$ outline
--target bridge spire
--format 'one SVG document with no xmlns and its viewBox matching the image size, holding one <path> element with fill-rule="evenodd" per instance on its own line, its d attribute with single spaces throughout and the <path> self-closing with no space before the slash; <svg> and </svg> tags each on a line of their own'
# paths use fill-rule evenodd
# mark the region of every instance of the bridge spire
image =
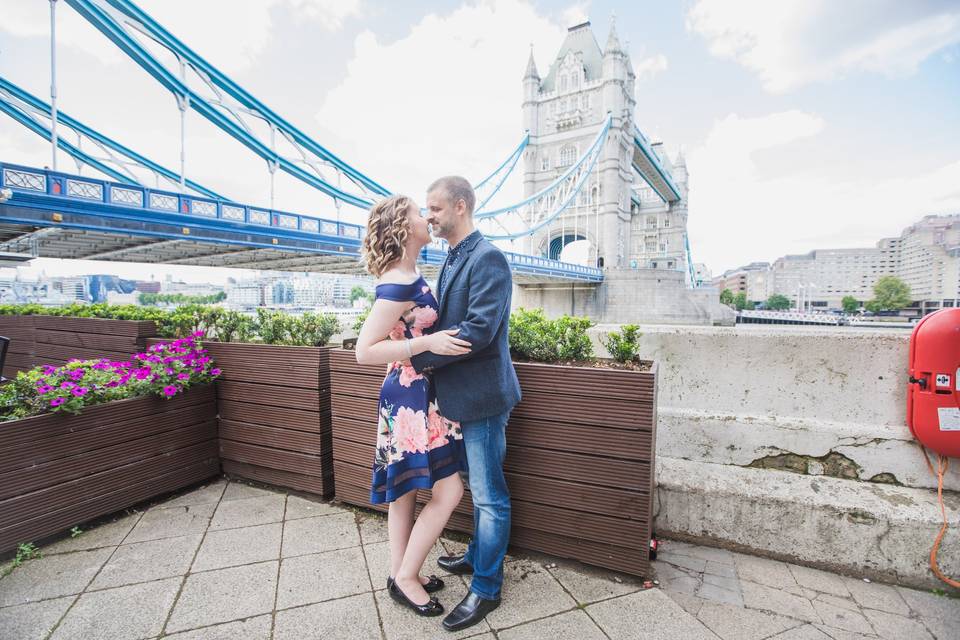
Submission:
<svg viewBox="0 0 960 640">
<path fill-rule="evenodd" d="M 524 80 L 531 79 L 541 80 L 537 70 L 535 61 L 533 53 L 533 42 L 530 45 L 530 51 L 525 73 Z"/>
<path fill-rule="evenodd" d="M 614 53 L 621 53 L 623 52 L 615 29 L 616 15 L 614 11 L 611 15 L 610 28 L 608 38 L 604 52 L 605 54 Z"/>
</svg>

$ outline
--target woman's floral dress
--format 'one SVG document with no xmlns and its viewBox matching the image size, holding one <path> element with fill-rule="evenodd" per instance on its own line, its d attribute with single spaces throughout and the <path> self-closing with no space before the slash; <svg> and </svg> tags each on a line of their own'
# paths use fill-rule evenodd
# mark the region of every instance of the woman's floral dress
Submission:
<svg viewBox="0 0 960 640">
<path fill-rule="evenodd" d="M 463 440 L 459 423 L 446 420 L 438 411 L 434 387 L 429 376 L 417 373 L 408 361 L 389 364 L 380 395 L 378 433 L 371 492 L 371 504 L 391 502 L 411 490 L 422 488 L 429 489 L 436 481 L 467 468 Z M 416 304 L 396 325 L 390 334 L 390 339 L 401 340 L 431 333 L 438 318 L 438 303 L 422 277 L 410 284 L 383 283 L 376 287 L 376 297 L 394 301 L 411 301 Z"/>
</svg>

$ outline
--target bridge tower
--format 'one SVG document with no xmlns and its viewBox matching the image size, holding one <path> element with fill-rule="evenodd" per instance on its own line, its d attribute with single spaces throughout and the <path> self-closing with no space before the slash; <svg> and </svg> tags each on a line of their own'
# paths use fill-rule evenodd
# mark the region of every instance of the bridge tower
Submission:
<svg viewBox="0 0 960 640">
<path fill-rule="evenodd" d="M 605 46 L 601 48 L 589 21 L 571 27 L 545 76 L 540 76 L 531 50 L 523 78 L 523 125 L 530 133 L 530 141 L 524 153 L 524 194 L 531 197 L 552 182 L 576 161 L 590 145 L 610 112 L 613 121 L 601 155 L 588 181 L 576 199 L 556 220 L 525 238 L 524 252 L 558 260 L 564 247 L 572 242 L 586 240 L 589 245 L 588 263 L 604 268 L 604 285 L 568 287 L 559 292 L 556 286 L 523 286 L 519 292 L 517 304 L 543 307 L 550 313 L 573 313 L 590 316 L 601 322 L 671 322 L 709 324 L 720 311 L 699 300 L 708 296 L 691 291 L 686 244 L 687 204 L 687 167 L 681 153 L 673 163 L 659 142 L 648 143 L 635 123 L 636 79 L 631 59 L 612 22 Z M 659 194 L 639 173 L 635 161 L 638 137 L 672 180 L 673 194 L 664 198 L 662 182 Z"/>
</svg>

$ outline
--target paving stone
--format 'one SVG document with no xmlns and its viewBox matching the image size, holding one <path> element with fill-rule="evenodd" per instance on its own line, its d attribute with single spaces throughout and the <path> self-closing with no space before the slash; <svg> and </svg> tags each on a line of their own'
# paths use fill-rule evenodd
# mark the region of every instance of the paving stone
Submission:
<svg viewBox="0 0 960 640">
<path fill-rule="evenodd" d="M 50 556 L 27 561 L 0 580 L 0 607 L 8 606 L 79 593 L 83 590 L 113 552 L 112 547 Z"/>
<path fill-rule="evenodd" d="M 937 595 L 932 593 L 899 587 L 894 588 L 911 608 L 915 612 L 923 619 L 942 619 L 960 623 L 960 599 L 951 598 Z"/>
<path fill-rule="evenodd" d="M 222 478 L 215 481 L 187 492 L 179 496 L 171 498 L 158 505 L 165 508 L 181 506 L 188 506 L 204 504 L 216 504 L 221 498 L 228 483 L 225 479 Z"/>
<path fill-rule="evenodd" d="M 163 636 L 165 640 L 270 640 L 271 634 L 272 615 L 266 614 L 238 621 L 206 627 L 200 629 Z M 281 640 L 280 636 L 276 636 L 277 640 Z"/>
<path fill-rule="evenodd" d="M 209 571 L 188 576 L 165 631 L 171 633 L 254 616 L 272 611 L 277 583 L 277 560 L 258 564 Z"/>
<path fill-rule="evenodd" d="M 465 543 L 441 537 L 440 541 L 446 550 L 448 555 L 462 555 L 466 552 L 468 545 Z"/>
<path fill-rule="evenodd" d="M 202 533 L 206 530 L 215 509 L 216 504 L 204 504 L 167 508 L 152 508 L 145 513 L 124 541 L 126 543 L 138 542 L 169 537 L 177 537 L 195 533 Z"/>
<path fill-rule="evenodd" d="M 736 579 L 738 576 L 735 567 L 731 564 L 724 564 L 712 560 L 707 562 L 704 572 L 705 575 L 711 575 L 721 577 Z"/>
<path fill-rule="evenodd" d="M 690 556 L 676 554 L 664 552 L 658 553 L 658 562 L 664 562 L 679 567 L 700 573 L 704 571 L 707 563 L 707 560 Z"/>
<path fill-rule="evenodd" d="M 279 559 L 282 527 L 282 522 L 220 531 L 209 531 L 206 535 L 193 563 L 191 571 L 196 572 Z"/>
<path fill-rule="evenodd" d="M 842 597 L 850 596 L 849 591 L 845 585 L 843 577 L 838 575 L 815 569 L 794 565 L 787 565 L 797 582 L 801 587 Z"/>
<path fill-rule="evenodd" d="M 782 615 L 810 622 L 818 623 L 822 622 L 809 600 L 786 592 L 750 582 L 743 582 L 741 586 L 745 605 L 750 608 L 768 611 Z"/>
<path fill-rule="evenodd" d="M 741 607 L 745 606 L 743 596 L 739 589 L 734 590 L 704 582 L 698 588 L 695 593 L 696 596 L 712 602 L 726 604 Z"/>
<path fill-rule="evenodd" d="M 870 622 L 878 635 L 886 640 L 900 640 L 904 639 L 915 640 L 930 640 L 934 638 L 919 621 L 899 615 L 864 608 L 863 613 Z"/>
<path fill-rule="evenodd" d="M 812 625 L 834 640 L 878 640 L 879 636 L 871 634 L 867 635 L 853 632 L 845 631 L 834 628 L 827 627 L 823 625 Z"/>
<path fill-rule="evenodd" d="M 366 572 L 364 558 L 360 546 L 317 554 L 313 554 L 284 559 L 280 571 L 280 579 L 277 598 L 277 608 L 281 609 L 338 598 L 372 590 Z"/>
<path fill-rule="evenodd" d="M 702 608 L 702 607 L 709 602 L 698 597 L 685 594 L 684 593 L 663 591 L 668 597 L 682 607 L 686 611 L 692 615 L 696 616 Z"/>
<path fill-rule="evenodd" d="M 606 636 L 587 614 L 580 610 L 574 610 L 499 631 L 497 634 L 500 640 L 541 640 L 545 638 L 560 640 L 565 639 L 590 640 L 606 640 Z"/>
<path fill-rule="evenodd" d="M 770 640 L 832 640 L 830 636 L 821 631 L 811 624 L 804 624 L 804 625 L 784 632 L 771 637 Z"/>
<path fill-rule="evenodd" d="M 388 542 L 367 544 L 363 548 L 369 573 L 369 577 L 374 589 L 377 590 L 386 588 L 386 580 L 390 573 L 390 550 Z M 451 574 L 438 567 L 437 558 L 445 553 L 443 549 L 438 543 L 429 552 L 421 570 L 421 576 L 428 576 L 432 574 L 443 577 Z"/>
<path fill-rule="evenodd" d="M 697 617 L 702 623 L 724 640 L 760 640 L 769 636 L 798 626 L 803 623 L 794 619 L 766 612 L 747 609 L 740 607 L 723 604 L 706 603 L 701 607 Z"/>
<path fill-rule="evenodd" d="M 661 589 L 671 592 L 676 592 L 692 596 L 696 595 L 703 583 L 699 580 L 689 576 L 685 576 L 669 580 L 661 580 L 660 585 Z"/>
<path fill-rule="evenodd" d="M 709 547 L 692 545 L 684 543 L 679 543 L 672 541 L 663 541 L 658 554 L 658 559 L 662 553 L 666 553 L 670 555 L 683 555 L 704 560 L 726 565 L 733 566 L 735 557 L 733 553 L 727 550 Z"/>
<path fill-rule="evenodd" d="M 291 520 L 322 515 L 326 515 L 342 513 L 349 513 L 349 510 L 318 499 L 314 500 L 294 495 L 288 495 L 286 501 L 286 510 L 284 520 Z"/>
<path fill-rule="evenodd" d="M 704 574 L 702 579 L 704 583 L 716 586 L 725 589 L 737 592 L 740 592 L 740 583 L 739 579 L 712 575 L 710 574 Z"/>
<path fill-rule="evenodd" d="M 228 501 L 273 495 L 285 495 L 280 492 L 257 487 L 239 482 L 235 480 L 231 480 L 222 496 L 221 501 Z"/>
<path fill-rule="evenodd" d="M 576 606 L 576 602 L 550 574 L 547 570 L 537 563 L 525 559 L 504 565 L 504 579 L 501 596 L 503 604 L 487 616 L 487 621 L 493 629 L 501 629 L 570 609 Z"/>
<path fill-rule="evenodd" d="M 46 638 L 50 631 L 77 596 L 65 597 L 18 605 L 0 609 L 0 638 L 23 640 L 42 640 Z"/>
<path fill-rule="evenodd" d="M 114 547 L 119 545 L 140 519 L 143 514 L 137 513 L 117 519 L 112 522 L 104 523 L 85 531 L 77 537 L 67 537 L 44 547 L 40 550 L 45 555 L 107 547 Z"/>
<path fill-rule="evenodd" d="M 569 565 L 565 563 L 561 563 L 556 566 L 547 569 L 575 599 L 578 603 L 585 604 L 609 598 L 627 594 L 642 588 L 641 584 L 636 580 L 630 577 L 622 578 L 620 582 L 615 581 L 611 572 L 600 570 L 582 565 Z"/>
<path fill-rule="evenodd" d="M 901 595 L 894 587 L 876 583 L 867 583 L 860 579 L 852 578 L 845 578 L 845 585 L 850 592 L 854 600 L 862 607 L 903 615 L 909 615 L 911 610 Z"/>
<path fill-rule="evenodd" d="M 859 612 L 861 607 L 851 598 L 843 598 L 821 593 L 811 600 L 813 602 L 820 601 L 839 608 Z"/>
<path fill-rule="evenodd" d="M 362 543 L 365 545 L 372 543 L 381 542 L 389 540 L 389 536 L 387 522 L 386 518 L 369 515 L 365 515 L 359 521 L 359 526 Z M 443 554 L 446 555 L 446 550 Z"/>
<path fill-rule="evenodd" d="M 821 600 L 814 600 L 812 603 L 815 609 L 820 616 L 825 626 L 847 631 L 864 634 L 873 634 L 874 630 L 870 623 L 860 612 L 838 607 Z"/>
<path fill-rule="evenodd" d="M 679 568 L 665 562 L 656 561 L 651 563 L 656 578 L 661 582 L 678 578 L 693 577 L 699 579 L 699 572 L 693 571 L 686 569 Z"/>
<path fill-rule="evenodd" d="M 739 554 L 735 558 L 735 565 L 740 579 L 778 589 L 793 588 L 799 587 L 787 564 L 782 562 Z"/>
<path fill-rule="evenodd" d="M 187 572 L 202 538 L 202 533 L 194 535 L 121 545 L 93 581 L 88 590 L 95 590 L 183 575 Z"/>
<path fill-rule="evenodd" d="M 587 612 L 608 636 L 620 640 L 716 640 L 716 636 L 693 616 L 689 614 L 658 589 L 649 589 L 590 605 L 586 608 Z"/>
<path fill-rule="evenodd" d="M 360 537 L 353 513 L 348 513 L 306 518 L 286 522 L 284 526 L 282 554 L 284 558 L 293 556 L 317 553 L 361 545 Z"/>
<path fill-rule="evenodd" d="M 219 504 L 210 523 L 210 530 L 218 530 L 254 526 L 264 524 L 281 522 L 284 517 L 284 506 L 286 498 L 283 494 L 271 494 L 264 496 L 225 501 Z"/>
<path fill-rule="evenodd" d="M 125 640 L 157 636 L 162 630 L 164 621 L 174 601 L 181 582 L 179 577 L 164 580 L 125 586 L 82 594 L 66 615 L 52 636 L 50 640 L 64 640 L 80 638 L 87 640 Z"/>
<path fill-rule="evenodd" d="M 441 627 L 442 616 L 428 618 L 420 616 L 408 608 L 392 600 L 385 589 L 375 592 L 375 596 L 381 619 L 383 630 L 387 640 L 451 640 L 478 635 L 490 631 L 487 619 L 469 628 L 456 632 L 449 632 Z M 454 578 L 447 582 L 447 586 L 439 593 L 435 594 L 445 609 L 444 616 L 459 603 L 467 593 L 467 587 L 464 581 Z M 506 601 L 500 607 L 511 606 Z"/>
<path fill-rule="evenodd" d="M 277 612 L 273 639 L 278 640 L 377 640 L 381 639 L 379 621 L 372 593 L 364 593 L 349 597 Z"/>
</svg>

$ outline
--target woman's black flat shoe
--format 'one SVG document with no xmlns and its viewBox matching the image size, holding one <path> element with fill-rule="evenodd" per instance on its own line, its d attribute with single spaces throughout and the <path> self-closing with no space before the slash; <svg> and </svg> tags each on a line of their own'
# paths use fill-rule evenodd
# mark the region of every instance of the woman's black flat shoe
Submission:
<svg viewBox="0 0 960 640">
<path fill-rule="evenodd" d="M 412 609 L 418 615 L 428 617 L 440 616 L 444 611 L 442 605 L 438 602 L 436 598 L 431 597 L 427 604 L 422 605 L 418 605 L 412 602 L 403 592 L 392 579 L 388 578 L 388 592 L 391 598 L 400 604 Z"/>
<path fill-rule="evenodd" d="M 445 586 L 444 581 L 434 575 L 431 575 L 427 583 L 422 586 L 427 593 L 434 593 L 442 590 Z M 389 577 L 387 579 L 387 588 L 389 589 L 394 582 L 393 578 Z"/>
</svg>

